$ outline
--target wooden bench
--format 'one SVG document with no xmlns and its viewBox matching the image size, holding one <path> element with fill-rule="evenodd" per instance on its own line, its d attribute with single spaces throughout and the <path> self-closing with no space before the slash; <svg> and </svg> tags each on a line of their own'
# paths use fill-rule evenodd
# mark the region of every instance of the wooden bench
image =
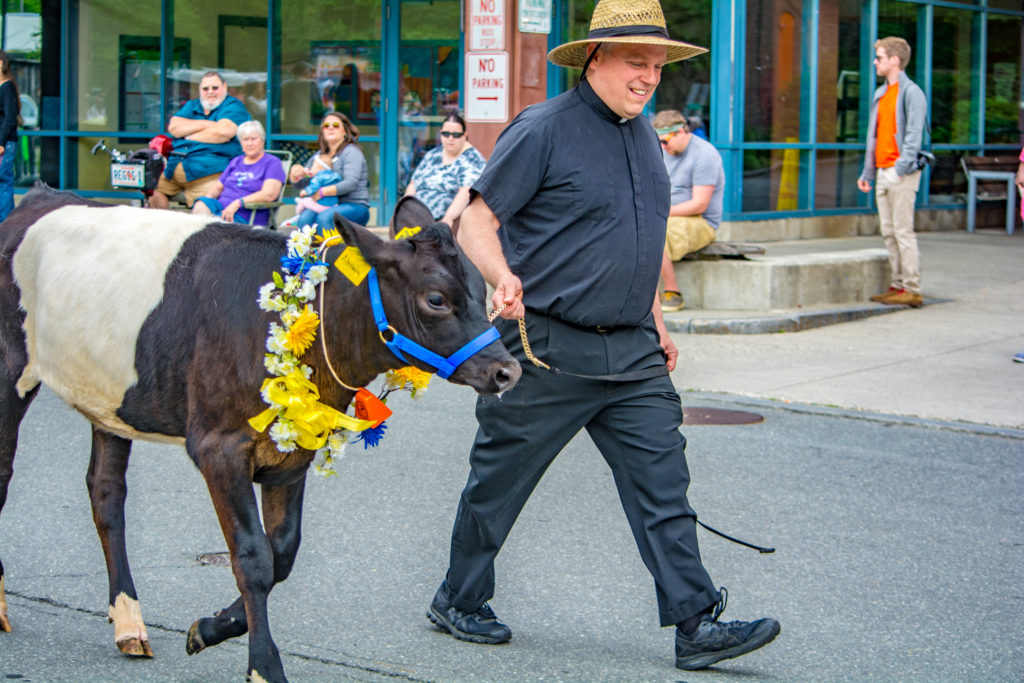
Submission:
<svg viewBox="0 0 1024 683">
<path fill-rule="evenodd" d="M 967 232 L 973 233 L 975 228 L 976 201 L 988 201 L 1001 200 L 1006 202 L 1006 230 L 1008 235 L 1013 233 L 1016 221 L 1015 202 L 1017 194 L 1015 190 L 1015 178 L 1019 162 L 1016 156 L 966 156 L 961 158 L 961 163 L 968 182 L 967 213 Z"/>
</svg>

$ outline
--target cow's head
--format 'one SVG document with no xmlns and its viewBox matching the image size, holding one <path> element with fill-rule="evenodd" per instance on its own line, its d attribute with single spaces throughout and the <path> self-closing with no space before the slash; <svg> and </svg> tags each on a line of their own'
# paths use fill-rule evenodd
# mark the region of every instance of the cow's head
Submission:
<svg viewBox="0 0 1024 683">
<path fill-rule="evenodd" d="M 388 322 L 396 331 L 443 358 L 448 358 L 488 329 L 485 306 L 486 288 L 482 276 L 455 243 L 448 227 L 441 223 L 421 227 L 420 233 L 408 239 L 386 241 L 336 215 L 335 225 L 346 245 L 355 246 L 376 272 L 384 311 Z M 499 340 L 495 340 L 458 365 L 448 381 L 471 386 L 480 393 L 500 393 L 512 387 L 521 376 L 521 367 Z M 390 359 L 392 368 L 410 364 L 427 371 L 435 371 L 434 367 L 406 353 L 407 364 L 396 357 Z"/>
</svg>

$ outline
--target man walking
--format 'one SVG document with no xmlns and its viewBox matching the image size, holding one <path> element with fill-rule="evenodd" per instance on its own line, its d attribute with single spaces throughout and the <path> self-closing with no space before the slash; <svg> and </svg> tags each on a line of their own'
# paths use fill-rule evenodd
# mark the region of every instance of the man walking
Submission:
<svg viewBox="0 0 1024 683">
<path fill-rule="evenodd" d="M 927 104 L 923 91 L 904 72 L 912 54 L 907 40 L 897 37 L 886 37 L 875 42 L 875 66 L 877 75 L 886 81 L 875 92 L 869 118 L 864 168 L 858 181 L 858 188 L 867 194 L 871 189 L 871 182 L 875 181 L 881 233 L 888 251 L 892 274 L 891 284 L 886 292 L 873 296 L 871 300 L 887 304 L 917 307 L 922 305 L 918 248 L 914 227 L 914 208 L 921 177 L 916 158 L 922 146 L 927 113 Z"/>
<path fill-rule="evenodd" d="M 502 132 L 487 167 L 472 188 L 473 199 L 463 215 L 458 241 L 495 290 L 492 301 L 501 314 L 502 340 L 524 366 L 518 385 L 500 398 L 482 396 L 477 405 L 479 428 L 471 454 L 471 470 L 455 518 L 448 571 L 428 610 L 429 619 L 460 640 L 491 644 L 509 641 L 512 631 L 486 605 L 495 589 L 494 560 L 525 503 L 551 462 L 578 431 L 585 428 L 611 469 L 641 556 L 654 578 L 662 626 L 676 625 L 676 667 L 696 670 L 758 648 L 774 639 L 781 628 L 775 619 L 724 623 L 717 620 L 726 602 L 701 563 L 696 535 L 696 516 L 685 498 L 689 477 L 685 461 L 681 403 L 668 374 L 678 354 L 664 326 L 656 296 L 669 207 L 669 184 L 655 131 L 640 114 L 660 81 L 662 65 L 698 55 L 705 49 L 669 39 L 658 0 L 601 0 L 595 8 L 588 38 L 559 46 L 548 55 L 553 64 L 582 69 L 583 79 L 575 89 L 525 110 Z M 527 362 L 516 319 L 524 318 L 533 353 L 562 372 L 558 375 Z"/>
</svg>

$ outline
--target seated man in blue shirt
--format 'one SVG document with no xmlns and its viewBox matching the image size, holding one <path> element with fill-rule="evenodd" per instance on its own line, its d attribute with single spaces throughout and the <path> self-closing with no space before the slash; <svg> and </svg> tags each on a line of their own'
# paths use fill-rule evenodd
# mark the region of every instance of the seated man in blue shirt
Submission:
<svg viewBox="0 0 1024 683">
<path fill-rule="evenodd" d="M 188 102 L 171 118 L 167 130 L 174 138 L 173 149 L 166 168 L 150 201 L 152 208 L 167 209 L 170 197 L 184 190 L 187 205 L 191 207 L 197 198 L 205 195 L 211 183 L 215 182 L 232 158 L 242 155 L 243 151 L 236 137 L 238 125 L 251 119 L 242 101 L 227 93 L 227 85 L 218 72 L 210 71 L 201 78 L 199 98 Z"/>
</svg>

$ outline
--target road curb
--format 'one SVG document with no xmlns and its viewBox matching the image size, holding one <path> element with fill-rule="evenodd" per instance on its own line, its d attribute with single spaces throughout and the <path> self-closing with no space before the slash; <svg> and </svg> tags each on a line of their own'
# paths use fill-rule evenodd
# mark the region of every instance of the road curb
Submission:
<svg viewBox="0 0 1024 683">
<path fill-rule="evenodd" d="M 712 318 L 694 317 L 687 317 L 677 314 L 665 314 L 664 321 L 667 329 L 671 332 L 690 334 L 759 334 L 789 332 L 794 332 L 896 312 L 911 308 L 905 305 L 871 304 L 856 304 L 848 307 L 814 311 L 797 311 L 778 313 L 761 317 Z M 928 305 L 949 302 L 953 299 L 926 299 L 923 305 Z"/>
</svg>

